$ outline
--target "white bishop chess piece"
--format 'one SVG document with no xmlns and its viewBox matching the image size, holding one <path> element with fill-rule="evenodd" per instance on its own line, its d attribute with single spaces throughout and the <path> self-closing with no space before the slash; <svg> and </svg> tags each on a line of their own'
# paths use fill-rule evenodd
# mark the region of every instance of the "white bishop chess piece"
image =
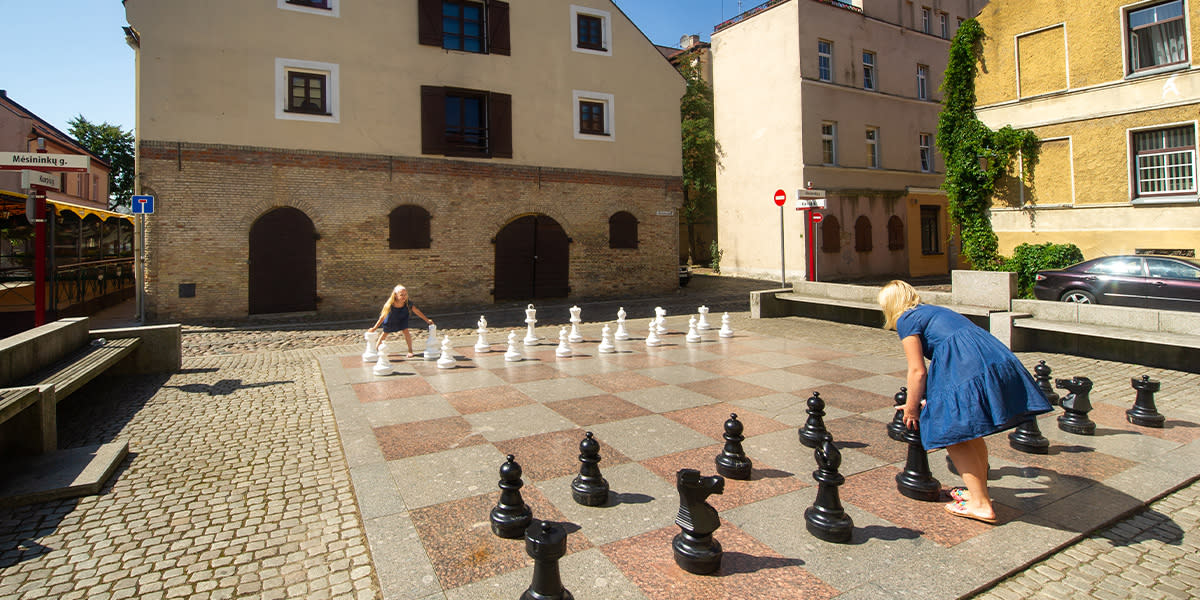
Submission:
<svg viewBox="0 0 1200 600">
<path fill-rule="evenodd" d="M 380 376 L 390 374 L 394 371 L 388 357 L 387 346 L 386 342 L 381 342 L 378 344 L 377 355 L 377 361 L 373 368 L 373 373 Z"/>
<path fill-rule="evenodd" d="M 524 358 L 517 347 L 517 336 L 515 331 L 510 330 L 507 340 L 507 350 L 504 356 L 507 362 L 516 362 L 520 361 Z"/>
<path fill-rule="evenodd" d="M 527 316 L 525 322 L 527 325 L 527 332 L 523 342 L 525 346 L 536 346 L 538 343 L 538 339 L 535 334 L 534 327 L 536 321 L 536 310 L 533 304 L 529 303 L 525 311 Z"/>
<path fill-rule="evenodd" d="M 574 306 L 569 309 L 571 327 L 568 339 L 572 343 L 579 343 L 584 341 L 584 338 L 578 330 L 578 326 L 581 322 L 580 314 L 581 310 L 579 306 Z"/>
<path fill-rule="evenodd" d="M 373 362 L 377 360 L 378 356 L 377 348 L 381 334 L 379 331 L 368 331 L 363 334 L 366 342 L 366 347 L 362 355 L 363 362 Z"/>
<path fill-rule="evenodd" d="M 630 336 L 626 330 L 625 325 L 626 313 L 622 307 L 620 307 L 617 314 L 618 317 L 617 322 L 617 329 L 614 335 L 614 339 L 619 341 L 628 340 Z"/>
<path fill-rule="evenodd" d="M 697 328 L 702 331 L 711 329 L 711 326 L 707 319 L 710 309 L 706 306 L 701 306 L 698 308 L 699 318 Z"/>
<path fill-rule="evenodd" d="M 428 325 L 428 333 L 426 347 L 423 353 L 423 359 L 427 361 L 438 360 L 441 354 L 439 347 L 437 336 L 437 328 L 435 324 Z"/>
<path fill-rule="evenodd" d="M 476 353 L 485 353 L 490 351 L 490 345 L 487 341 L 486 337 L 487 333 L 487 322 L 484 316 L 481 316 L 477 324 L 478 339 L 474 347 Z"/>
<path fill-rule="evenodd" d="M 557 357 L 568 357 L 572 356 L 572 350 L 568 342 L 568 336 L 566 327 L 561 327 L 559 334 L 559 343 L 555 353 Z"/>
<path fill-rule="evenodd" d="M 601 341 L 598 347 L 598 351 L 601 353 L 614 353 L 616 349 L 611 338 L 610 326 L 606 323 L 602 329 L 602 336 Z"/>
<path fill-rule="evenodd" d="M 652 319 L 649 323 L 648 334 L 645 340 L 645 345 L 649 347 L 655 347 L 660 345 L 661 341 L 657 334 L 656 319 Z"/>
<path fill-rule="evenodd" d="M 441 345 L 441 356 L 437 362 L 437 367 L 440 369 L 448 369 L 456 367 L 456 361 L 454 357 L 450 339 L 448 335 L 443 337 Z"/>
<path fill-rule="evenodd" d="M 719 331 L 719 337 L 724 338 L 728 338 L 733 337 L 734 333 L 730 325 L 730 320 L 729 313 L 725 312 L 722 317 L 722 325 Z"/>
<path fill-rule="evenodd" d="M 699 343 L 702 339 L 697 330 L 697 320 L 695 316 L 689 318 L 689 328 L 686 337 L 686 341 L 690 343 Z"/>
</svg>

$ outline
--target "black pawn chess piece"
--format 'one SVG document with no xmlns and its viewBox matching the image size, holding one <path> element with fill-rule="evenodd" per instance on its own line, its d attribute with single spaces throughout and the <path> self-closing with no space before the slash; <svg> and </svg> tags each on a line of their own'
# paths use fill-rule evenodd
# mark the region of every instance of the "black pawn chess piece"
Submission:
<svg viewBox="0 0 1200 600">
<path fill-rule="evenodd" d="M 852 519 L 845 513 L 840 501 L 838 488 L 844 483 L 845 479 L 838 471 L 841 461 L 840 452 L 833 443 L 832 437 L 828 436 L 814 452 L 814 456 L 819 468 L 813 472 L 813 477 L 819 483 L 815 503 L 805 511 L 806 529 L 816 537 L 829 542 L 844 543 L 850 540 L 853 529 Z"/>
<path fill-rule="evenodd" d="M 742 434 L 744 430 L 743 424 L 737 418 L 736 413 L 731 413 L 729 418 L 724 424 L 724 434 L 725 444 L 722 452 L 716 456 L 715 460 L 717 472 L 724 477 L 739 480 L 750 480 L 752 469 L 752 461 L 746 456 L 742 444 L 745 438 Z"/>
<path fill-rule="evenodd" d="M 1093 409 L 1090 400 L 1090 393 L 1093 384 L 1087 377 L 1077 376 L 1070 379 L 1055 379 L 1055 387 L 1066 390 L 1070 393 L 1061 399 L 1061 405 L 1064 409 L 1064 414 L 1058 417 L 1059 428 L 1066 432 L 1081 435 L 1093 435 L 1096 429 L 1096 424 L 1088 418 L 1088 413 Z"/>
<path fill-rule="evenodd" d="M 823 420 L 825 404 L 824 400 L 820 398 L 819 392 L 814 391 L 807 401 L 807 411 L 808 417 L 804 425 L 798 432 L 800 443 L 809 448 L 817 448 L 823 441 L 828 434 Z"/>
<path fill-rule="evenodd" d="M 717 511 L 705 501 L 709 495 L 723 493 L 724 478 L 720 476 L 702 477 L 696 469 L 682 469 L 677 472 L 677 489 L 680 495 L 680 505 L 675 521 L 682 531 L 673 538 L 672 545 L 675 563 L 683 569 L 694 574 L 710 574 L 719 569 L 723 553 L 720 543 L 711 535 L 721 525 Z"/>
<path fill-rule="evenodd" d="M 1132 387 L 1136 390 L 1136 398 L 1134 406 L 1126 412 L 1127 419 L 1130 423 L 1141 426 L 1157 428 L 1164 428 L 1165 417 L 1157 412 L 1153 395 L 1160 390 L 1160 382 L 1150 379 L 1149 375 L 1144 375 L 1140 378 L 1131 378 Z"/>
<path fill-rule="evenodd" d="M 902 495 L 916 500 L 929 501 L 938 501 L 941 493 L 941 483 L 931 475 L 927 454 L 920 439 L 919 424 L 910 429 L 905 430 L 905 440 L 908 444 L 906 463 L 904 470 L 896 475 L 897 489 Z"/>
<path fill-rule="evenodd" d="M 566 552 L 567 533 L 562 525 L 557 523 L 543 521 L 529 526 L 525 532 L 526 552 L 535 561 L 531 586 L 520 596 L 520 600 L 573 600 L 573 596 L 562 584 L 558 561 Z"/>
<path fill-rule="evenodd" d="M 1035 454 L 1047 454 L 1050 443 L 1041 432 L 1035 416 L 1017 426 L 1015 430 L 1008 435 L 1010 446 L 1019 451 Z M 1033 369 L 1035 381 L 1045 398 L 1052 406 L 1057 405 L 1059 398 L 1058 394 L 1053 391 L 1050 380 L 1051 370 L 1042 359 Z"/>
<path fill-rule="evenodd" d="M 580 452 L 579 456 L 580 466 L 579 475 L 571 482 L 572 496 L 577 503 L 586 506 L 600 506 L 608 502 L 609 484 L 601 475 L 598 465 L 601 459 L 599 451 L 599 444 L 593 437 L 593 433 L 589 431 L 579 445 Z"/>
<path fill-rule="evenodd" d="M 502 491 L 497 505 L 491 510 L 490 517 L 492 530 L 497 536 L 510 539 L 520 539 L 532 522 L 532 512 L 529 506 L 524 502 L 519 489 L 524 486 L 521 479 L 522 471 L 520 465 L 514 461 L 514 455 L 507 455 L 507 460 L 500 468 L 500 477 L 499 486 Z"/>
<path fill-rule="evenodd" d="M 893 419 L 887 426 L 888 435 L 892 440 L 903 442 L 904 438 L 905 426 L 903 420 L 903 410 L 907 400 L 907 387 L 901 387 L 899 392 L 894 395 L 895 411 Z"/>
<path fill-rule="evenodd" d="M 1045 361 L 1041 360 L 1033 369 L 1035 382 L 1048 402 L 1053 406 L 1058 406 L 1060 397 L 1054 390 L 1051 381 L 1051 368 L 1047 366 Z"/>
</svg>

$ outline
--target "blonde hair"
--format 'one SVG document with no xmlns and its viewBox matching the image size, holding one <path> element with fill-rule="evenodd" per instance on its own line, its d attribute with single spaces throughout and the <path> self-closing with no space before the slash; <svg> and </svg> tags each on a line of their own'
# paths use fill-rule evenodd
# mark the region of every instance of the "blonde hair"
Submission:
<svg viewBox="0 0 1200 600">
<path fill-rule="evenodd" d="M 381 317 L 386 316 L 390 311 L 393 306 L 393 300 L 399 293 L 407 289 L 402 285 L 398 285 L 393 288 L 392 292 L 383 305 L 380 314 Z"/>
<path fill-rule="evenodd" d="M 896 330 L 896 321 L 906 311 L 920 304 L 921 300 L 915 289 L 909 283 L 899 280 L 893 280 L 883 286 L 878 295 L 877 300 L 882 309 L 885 318 L 884 329 Z"/>
</svg>

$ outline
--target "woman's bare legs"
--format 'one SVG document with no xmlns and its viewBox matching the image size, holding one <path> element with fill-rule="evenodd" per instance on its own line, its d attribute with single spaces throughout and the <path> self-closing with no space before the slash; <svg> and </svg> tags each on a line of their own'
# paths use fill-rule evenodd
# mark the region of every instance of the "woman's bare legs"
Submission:
<svg viewBox="0 0 1200 600">
<path fill-rule="evenodd" d="M 376 343 L 375 349 L 378 353 L 379 348 L 383 345 L 384 341 L 388 334 L 389 333 L 385 331 L 381 331 L 380 336 Z"/>
<path fill-rule="evenodd" d="M 987 471 L 988 465 L 986 444 L 982 438 L 965 441 L 947 447 L 947 451 L 969 492 L 965 505 L 966 510 L 973 514 L 987 518 L 994 518 L 995 514 L 991 502 L 987 487 Z"/>
<path fill-rule="evenodd" d="M 414 356 L 412 344 L 412 338 L 410 333 L 407 328 L 402 330 L 405 338 L 408 350 L 408 357 L 412 357 Z"/>
</svg>

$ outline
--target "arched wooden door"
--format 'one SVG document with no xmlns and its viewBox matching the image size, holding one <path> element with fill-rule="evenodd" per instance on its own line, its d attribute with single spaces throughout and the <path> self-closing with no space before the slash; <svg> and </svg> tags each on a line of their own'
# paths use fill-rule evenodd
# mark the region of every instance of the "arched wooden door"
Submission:
<svg viewBox="0 0 1200 600">
<path fill-rule="evenodd" d="M 502 229 L 496 237 L 494 286 L 496 300 L 517 300 L 566 297 L 569 293 L 569 239 L 560 225 L 553 219 L 544 215 L 531 215 L 514 220 Z"/>
<path fill-rule="evenodd" d="M 302 211 L 289 207 L 275 209 L 261 216 L 251 227 L 249 238 L 249 314 L 259 314 L 308 311 L 316 311 L 316 242 L 314 224 Z"/>
</svg>

